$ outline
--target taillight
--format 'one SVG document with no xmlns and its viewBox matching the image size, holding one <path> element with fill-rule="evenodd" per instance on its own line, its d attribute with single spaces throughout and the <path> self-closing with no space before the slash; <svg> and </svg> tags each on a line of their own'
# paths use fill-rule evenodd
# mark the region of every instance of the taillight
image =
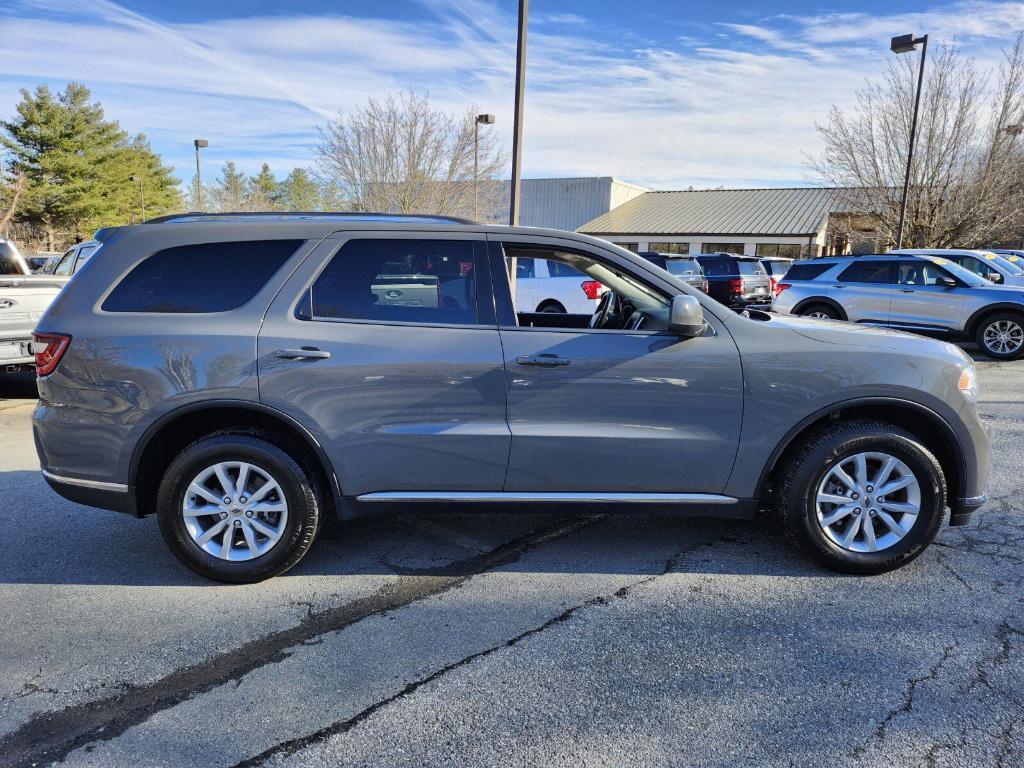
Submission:
<svg viewBox="0 0 1024 768">
<path fill-rule="evenodd" d="M 778 295 L 785 290 L 792 286 L 789 284 L 780 282 L 776 285 L 775 294 Z"/>
<path fill-rule="evenodd" d="M 42 377 L 50 374 L 56 368 L 70 344 L 72 336 L 64 334 L 36 333 L 34 337 L 33 353 L 35 358 L 37 375 Z M 44 345 L 41 350 L 38 348 Z"/>
<path fill-rule="evenodd" d="M 588 299 L 599 299 L 604 291 L 604 285 L 598 281 L 589 280 L 583 282 L 581 286 Z"/>
<path fill-rule="evenodd" d="M 744 282 L 742 278 L 736 278 L 729 280 L 729 288 L 732 293 L 737 294 L 743 294 Z"/>
<path fill-rule="evenodd" d="M 770 277 L 771 292 L 777 295 L 778 291 L 778 281 L 775 277 Z"/>
</svg>

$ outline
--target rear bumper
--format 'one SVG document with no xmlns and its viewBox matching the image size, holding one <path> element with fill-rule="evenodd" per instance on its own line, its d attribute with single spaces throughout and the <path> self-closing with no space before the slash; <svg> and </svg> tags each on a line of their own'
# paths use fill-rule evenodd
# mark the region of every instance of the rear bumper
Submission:
<svg viewBox="0 0 1024 768">
<path fill-rule="evenodd" d="M 134 514 L 127 486 L 122 484 L 102 482 L 62 476 L 43 470 L 43 476 L 49 486 L 61 496 L 73 502 L 93 507 L 130 514 Z"/>
<path fill-rule="evenodd" d="M 18 335 L 10 337 L 6 337 L 0 333 L 0 349 L 4 349 L 6 345 L 14 344 L 20 346 L 20 353 L 10 357 L 0 354 L 0 370 L 2 370 L 7 366 L 21 366 L 29 364 L 34 364 L 35 360 L 34 356 L 30 351 L 30 345 L 32 342 L 32 336 Z"/>
</svg>

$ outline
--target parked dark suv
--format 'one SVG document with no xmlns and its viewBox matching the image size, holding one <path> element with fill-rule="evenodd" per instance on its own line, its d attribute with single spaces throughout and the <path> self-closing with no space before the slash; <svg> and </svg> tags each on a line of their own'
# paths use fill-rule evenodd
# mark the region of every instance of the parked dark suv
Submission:
<svg viewBox="0 0 1024 768">
<path fill-rule="evenodd" d="M 156 512 L 164 538 L 177 558 L 200 573 L 223 581 L 250 582 L 281 573 L 302 559 L 327 514 L 347 518 L 400 504 L 592 503 L 628 511 L 654 506 L 691 514 L 750 519 L 761 505 L 774 505 L 787 535 L 809 556 L 831 568 L 867 575 L 893 569 L 916 557 L 932 540 L 949 506 L 951 524 L 963 524 L 984 500 L 990 446 L 975 405 L 975 366 L 958 348 L 931 340 L 798 317 L 737 314 L 654 265 L 605 241 L 567 232 L 487 226 L 425 216 L 187 214 L 104 233 L 102 257 L 89 260 L 41 318 L 35 339 L 40 397 L 32 422 L 46 482 L 68 499 L 141 516 Z M 592 314 L 516 312 L 507 267 L 509 258 L 540 258 L 571 266 L 606 288 Z"/>
<path fill-rule="evenodd" d="M 753 257 L 739 256 L 727 253 L 698 254 L 695 258 L 702 267 L 709 284 L 708 292 L 711 297 L 728 307 L 745 307 L 751 305 L 769 305 L 773 299 L 771 280 L 760 260 Z"/>
</svg>

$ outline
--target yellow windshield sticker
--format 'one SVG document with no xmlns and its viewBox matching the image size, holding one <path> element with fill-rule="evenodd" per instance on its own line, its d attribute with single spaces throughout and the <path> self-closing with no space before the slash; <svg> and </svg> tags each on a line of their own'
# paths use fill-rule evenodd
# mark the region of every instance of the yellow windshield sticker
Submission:
<svg viewBox="0 0 1024 768">
<path fill-rule="evenodd" d="M 994 260 L 996 259 L 996 255 L 991 253 L 984 253 L 984 258 L 988 260 Z"/>
<path fill-rule="evenodd" d="M 936 257 L 931 259 L 932 262 L 938 265 L 944 265 L 948 263 L 949 262 L 945 259 Z"/>
</svg>

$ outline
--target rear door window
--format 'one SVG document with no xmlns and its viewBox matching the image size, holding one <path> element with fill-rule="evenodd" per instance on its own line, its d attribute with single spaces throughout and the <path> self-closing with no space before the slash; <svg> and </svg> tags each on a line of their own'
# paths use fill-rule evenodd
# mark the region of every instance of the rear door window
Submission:
<svg viewBox="0 0 1024 768">
<path fill-rule="evenodd" d="M 345 319 L 395 322 L 458 324 L 476 324 L 478 320 L 477 297 L 477 274 L 473 240 L 395 239 L 350 239 L 340 248 L 317 278 L 309 292 L 308 304 L 299 308 L 299 318 L 317 320 Z"/>
<path fill-rule="evenodd" d="M 786 281 L 813 280 L 829 270 L 834 264 L 829 263 L 823 264 L 818 264 L 808 263 L 806 264 L 792 264 L 785 273 L 784 278 Z"/>
<path fill-rule="evenodd" d="M 255 295 L 302 244 L 302 239 L 207 243 L 173 247 L 156 252 L 134 267 L 111 292 L 102 305 L 102 310 L 110 312 L 181 313 L 209 313 L 233 310 L 248 302 Z"/>
<path fill-rule="evenodd" d="M 894 282 L 892 262 L 884 262 L 870 261 L 864 262 L 858 261 L 846 268 L 838 277 L 839 282 L 869 283 L 876 284 L 890 284 Z"/>
</svg>

